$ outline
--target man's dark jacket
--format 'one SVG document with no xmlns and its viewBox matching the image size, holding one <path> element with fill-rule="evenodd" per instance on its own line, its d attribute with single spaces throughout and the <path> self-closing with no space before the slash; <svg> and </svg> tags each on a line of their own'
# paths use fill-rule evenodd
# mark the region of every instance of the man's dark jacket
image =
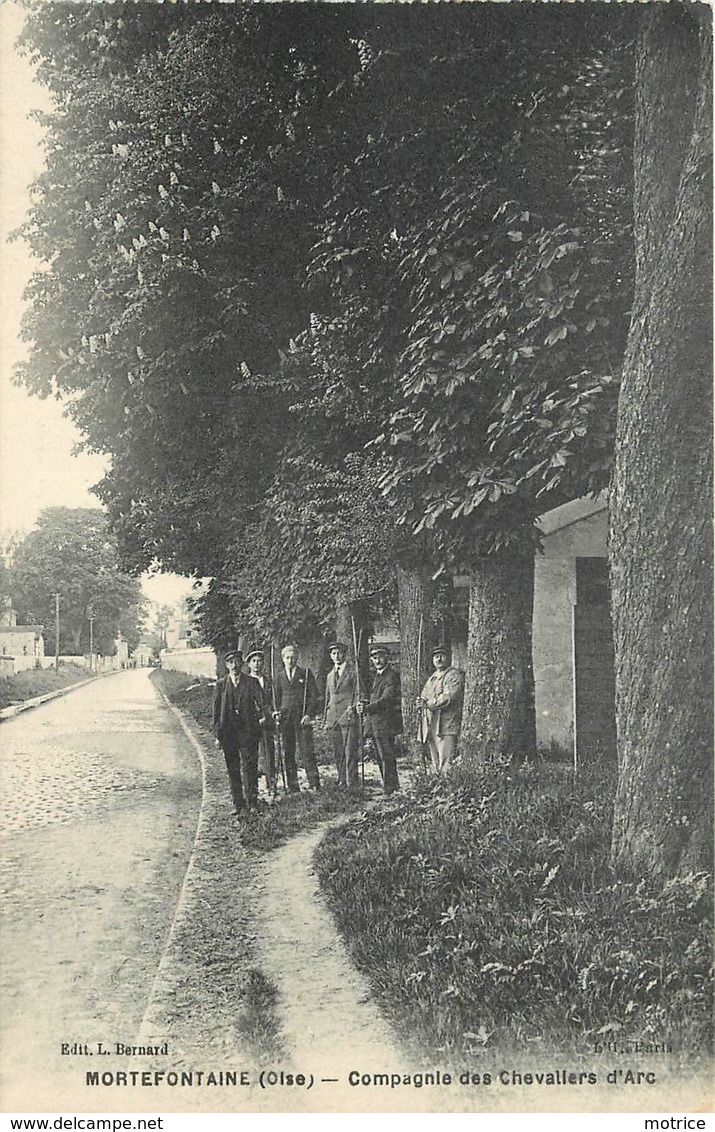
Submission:
<svg viewBox="0 0 715 1132">
<path fill-rule="evenodd" d="M 228 736 L 240 734 L 260 735 L 259 719 L 261 714 L 260 686 L 256 687 L 256 682 L 244 673 L 240 673 L 235 688 L 229 674 L 217 681 L 213 704 L 213 730 L 221 743 Z"/>
<path fill-rule="evenodd" d="M 281 665 L 274 673 L 274 678 L 276 705 L 282 723 L 292 722 L 299 723 L 303 715 L 315 716 L 319 709 L 319 703 L 316 683 L 312 672 L 299 666 L 294 669 L 292 682 L 288 678 L 285 667 Z"/>
<path fill-rule="evenodd" d="M 401 711 L 401 690 L 399 674 L 388 664 L 381 673 L 375 673 L 370 695 L 370 701 L 365 706 L 365 715 L 369 724 L 368 731 L 376 738 L 393 738 L 404 730 Z"/>
<path fill-rule="evenodd" d="M 260 709 L 260 715 L 265 721 L 261 729 L 269 732 L 274 730 L 274 723 L 272 714 L 273 710 L 273 685 L 270 676 L 264 673 L 262 677 L 265 685 L 261 686 L 260 682 L 256 677 L 250 676 L 249 678 L 254 681 L 257 686 L 255 690 L 256 699 Z"/>
</svg>

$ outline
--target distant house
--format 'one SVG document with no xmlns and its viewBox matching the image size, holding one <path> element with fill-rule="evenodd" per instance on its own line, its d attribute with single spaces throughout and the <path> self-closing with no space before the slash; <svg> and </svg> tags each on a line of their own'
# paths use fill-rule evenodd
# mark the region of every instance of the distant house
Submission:
<svg viewBox="0 0 715 1132">
<path fill-rule="evenodd" d="M 155 648 L 145 638 L 141 638 L 139 642 L 132 652 L 132 660 L 137 667 L 146 667 L 149 663 L 150 659 L 154 658 L 155 654 Z"/>
<path fill-rule="evenodd" d="M 117 638 L 115 641 L 115 654 L 118 667 L 125 668 L 128 664 L 128 643 L 122 636 L 120 631 Z"/>
<path fill-rule="evenodd" d="M 200 644 L 198 631 L 193 623 L 193 616 L 183 607 L 178 614 L 171 618 L 166 627 L 165 634 L 166 648 L 173 651 L 196 647 Z"/>
<path fill-rule="evenodd" d="M 22 625 L 17 623 L 17 614 L 7 599 L 0 613 L 0 657 L 13 659 L 16 672 L 41 666 L 45 651 L 42 625 Z"/>
</svg>

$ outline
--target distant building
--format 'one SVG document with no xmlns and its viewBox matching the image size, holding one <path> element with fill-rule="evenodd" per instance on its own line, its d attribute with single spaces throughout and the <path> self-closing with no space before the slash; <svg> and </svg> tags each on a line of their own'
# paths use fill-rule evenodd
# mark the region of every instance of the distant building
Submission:
<svg viewBox="0 0 715 1132">
<path fill-rule="evenodd" d="M 128 642 L 122 637 L 121 630 L 115 642 L 115 652 L 117 663 L 120 668 L 125 668 L 128 663 Z"/>
<path fill-rule="evenodd" d="M 146 667 L 149 663 L 150 659 L 153 659 L 155 655 L 155 648 L 150 644 L 146 638 L 141 638 L 139 642 L 132 652 L 132 661 L 138 667 Z"/>
<path fill-rule="evenodd" d="M 171 651 L 181 650 L 198 647 L 200 643 L 199 633 L 195 623 L 195 617 L 183 602 L 180 610 L 167 623 L 165 631 L 165 648 Z"/>
<path fill-rule="evenodd" d="M 13 609 L 9 599 L 4 599 L 0 614 L 0 656 L 14 659 L 14 672 L 42 666 L 42 659 L 45 654 L 45 650 L 42 625 L 17 625 L 17 612 Z"/>
</svg>

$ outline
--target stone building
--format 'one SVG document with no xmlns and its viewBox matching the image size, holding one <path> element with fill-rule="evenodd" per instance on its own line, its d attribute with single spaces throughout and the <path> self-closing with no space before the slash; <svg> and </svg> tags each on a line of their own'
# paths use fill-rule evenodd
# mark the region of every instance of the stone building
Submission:
<svg viewBox="0 0 715 1132">
<path fill-rule="evenodd" d="M 569 502 L 543 515 L 539 522 L 543 537 L 543 553 L 537 553 L 535 569 L 533 641 L 537 734 L 538 744 L 570 753 L 578 763 L 601 754 L 616 757 L 614 668 L 607 557 L 608 514 L 605 492 L 595 498 L 584 498 Z"/>
<path fill-rule="evenodd" d="M 0 613 L 0 657 L 4 658 L 3 671 L 9 675 L 9 659 L 14 661 L 13 670 L 17 672 L 42 666 L 42 660 L 45 654 L 43 631 L 43 625 L 22 625 L 17 623 L 17 613 L 7 599 Z"/>
</svg>

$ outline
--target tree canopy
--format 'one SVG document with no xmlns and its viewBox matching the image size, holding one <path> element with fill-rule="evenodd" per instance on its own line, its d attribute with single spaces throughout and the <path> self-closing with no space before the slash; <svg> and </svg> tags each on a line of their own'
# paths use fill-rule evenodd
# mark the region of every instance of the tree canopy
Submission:
<svg viewBox="0 0 715 1132">
<path fill-rule="evenodd" d="M 144 601 L 139 582 L 121 569 L 116 539 L 109 526 L 106 515 L 100 510 L 53 507 L 41 511 L 36 528 L 27 535 L 15 551 L 10 572 L 10 591 L 14 605 L 23 621 L 43 624 L 48 640 L 55 624 L 55 593 L 60 595 L 60 652 L 68 654 L 89 652 L 89 617 L 93 617 L 93 641 L 96 651 L 111 656 L 119 632 L 132 648 L 138 642 L 144 618 Z"/>
<path fill-rule="evenodd" d="M 58 25 L 58 4 L 36 10 L 27 35 L 59 107 L 49 119 L 49 158 L 25 234 L 52 265 L 36 277 L 26 332 L 35 345 L 22 378 L 33 390 L 66 395 L 89 446 L 110 453 L 113 464 L 100 489 L 127 561 L 137 568 L 159 558 L 167 567 L 214 578 L 213 607 L 266 630 L 330 622 L 332 605 L 357 593 L 382 594 L 395 559 L 493 549 L 513 538 L 531 538 L 540 492 L 577 494 L 602 483 L 610 458 L 619 349 L 628 303 L 627 241 L 628 19 L 538 10 L 518 15 L 492 5 L 413 9 L 333 5 L 152 11 L 148 24 L 130 4 L 74 6 L 71 30 Z M 345 554 L 346 532 L 362 523 L 367 540 L 378 527 L 382 538 L 367 559 L 360 535 Z"/>
</svg>

